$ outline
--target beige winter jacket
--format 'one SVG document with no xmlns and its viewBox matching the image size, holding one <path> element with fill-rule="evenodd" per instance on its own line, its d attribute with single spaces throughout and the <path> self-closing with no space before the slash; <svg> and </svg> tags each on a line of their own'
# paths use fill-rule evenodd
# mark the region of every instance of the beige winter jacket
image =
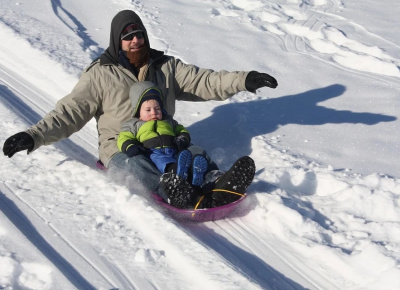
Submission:
<svg viewBox="0 0 400 290">
<path fill-rule="evenodd" d="M 90 67 L 85 70 L 77 84 L 70 94 L 58 101 L 54 110 L 49 113 L 37 124 L 26 130 L 34 139 L 35 145 L 33 151 L 43 145 L 48 145 L 68 137 L 75 132 L 79 131 L 84 125 L 94 117 L 96 119 L 99 139 L 99 156 L 102 162 L 107 166 L 112 156 L 118 152 L 117 140 L 122 124 L 132 117 L 132 107 L 129 97 L 129 89 L 134 82 L 148 80 L 153 82 L 160 87 L 165 98 L 164 106 L 168 114 L 173 116 L 175 112 L 175 100 L 193 101 L 216 100 L 224 100 L 238 92 L 246 90 L 245 81 L 248 72 L 229 72 L 225 71 L 215 72 L 211 70 L 201 69 L 193 65 L 188 65 L 173 57 L 164 55 L 159 51 L 152 50 L 149 65 L 143 68 L 139 74 L 139 80 L 130 71 L 119 64 L 105 64 L 101 65 L 99 61 L 95 61 Z"/>
</svg>

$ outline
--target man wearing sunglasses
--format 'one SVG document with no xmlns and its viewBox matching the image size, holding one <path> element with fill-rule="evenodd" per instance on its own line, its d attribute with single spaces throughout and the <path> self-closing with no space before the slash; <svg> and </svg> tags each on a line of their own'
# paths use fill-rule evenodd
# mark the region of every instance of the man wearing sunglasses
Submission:
<svg viewBox="0 0 400 290">
<path fill-rule="evenodd" d="M 130 158 L 124 153 L 119 152 L 117 145 L 117 140 L 122 124 L 132 117 L 133 110 L 130 103 L 129 94 L 130 87 L 136 82 L 151 81 L 161 88 L 164 98 L 164 108 L 172 117 L 175 112 L 175 100 L 195 101 L 216 100 L 224 100 L 241 91 L 255 92 L 259 88 L 265 86 L 275 88 L 278 82 L 268 74 L 255 72 L 231 72 L 223 71 L 217 72 L 184 63 L 178 59 L 151 48 L 147 32 L 140 18 L 134 11 L 125 10 L 118 13 L 112 20 L 109 46 L 83 73 L 71 93 L 58 101 L 54 110 L 50 112 L 40 121 L 31 127 L 27 131 L 18 133 L 8 138 L 4 144 L 3 149 L 4 154 L 11 158 L 17 151 L 28 150 L 28 154 L 43 145 L 48 145 L 68 137 L 79 130 L 94 117 L 96 119 L 99 138 L 99 156 L 102 163 L 109 169 L 127 172 L 135 177 L 147 190 L 156 191 L 160 180 L 160 173 L 150 160 L 141 155 Z M 210 164 L 206 180 L 213 182 L 220 174 L 215 163 L 209 160 Z M 193 154 L 204 153 L 200 147 L 189 147 Z M 229 178 L 225 178 L 226 182 L 230 182 Z"/>
</svg>

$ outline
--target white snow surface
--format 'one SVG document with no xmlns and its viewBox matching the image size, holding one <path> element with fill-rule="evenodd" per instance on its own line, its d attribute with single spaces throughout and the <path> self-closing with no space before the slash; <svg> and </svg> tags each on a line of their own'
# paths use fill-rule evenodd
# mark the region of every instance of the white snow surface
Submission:
<svg viewBox="0 0 400 290">
<path fill-rule="evenodd" d="M 205 148 L 222 169 L 226 170 L 239 156 L 248 155 L 254 159 L 257 167 L 254 183 L 248 188 L 248 198 L 240 211 L 223 220 L 196 224 L 174 220 L 154 204 L 148 194 L 135 186 L 135 179 L 126 184 L 96 169 L 97 134 L 94 120 L 67 140 L 41 148 L 29 155 L 18 153 L 12 158 L 2 157 L 0 161 L 0 289 L 364 289 L 400 289 L 400 35 L 399 0 L 374 1 L 370 0 L 190 0 L 70 0 L 34 1 L 0 0 L 0 92 L 1 144 L 11 135 L 24 130 L 36 122 L 73 88 L 82 70 L 108 46 L 111 19 L 121 9 L 132 9 L 140 15 L 148 30 L 152 47 L 201 67 L 219 70 L 255 70 L 268 73 L 277 78 L 279 85 L 275 90 L 264 88 L 255 93 L 243 92 L 224 102 L 213 101 L 200 103 L 178 102 L 175 117 L 191 131 L 195 143 Z"/>
</svg>

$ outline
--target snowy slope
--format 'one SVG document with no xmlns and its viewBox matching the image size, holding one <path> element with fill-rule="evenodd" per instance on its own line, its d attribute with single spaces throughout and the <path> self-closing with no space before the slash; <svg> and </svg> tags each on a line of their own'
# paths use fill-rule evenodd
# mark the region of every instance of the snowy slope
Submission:
<svg viewBox="0 0 400 290">
<path fill-rule="evenodd" d="M 108 46 L 110 20 L 121 9 L 133 9 L 141 16 L 149 32 L 152 46 L 187 62 L 218 70 L 257 70 L 269 73 L 278 79 L 279 86 L 276 90 L 262 89 L 255 94 L 241 92 L 228 101 L 198 103 L 178 102 L 175 117 L 191 131 L 195 143 L 204 147 L 223 170 L 227 169 L 240 156 L 249 155 L 256 161 L 256 177 L 242 211 L 225 220 L 196 224 L 175 221 L 153 204 L 146 193 L 134 186 L 135 180 L 119 183 L 118 178 L 98 171 L 94 165 L 97 158 L 97 134 L 94 120 L 67 140 L 40 149 L 28 156 L 20 152 L 10 159 L 3 156 L 0 163 L 0 288 L 9 289 L 364 289 L 400 289 L 400 164 L 399 147 L 400 39 L 395 27 L 400 26 L 398 1 L 296 0 L 265 1 L 261 0 L 145 1 L 110 0 L 17 2 L 2 0 L 0 4 L 0 90 L 1 145 L 12 134 L 24 130 L 53 108 L 56 101 L 68 93 L 77 81 L 82 70 Z"/>
</svg>

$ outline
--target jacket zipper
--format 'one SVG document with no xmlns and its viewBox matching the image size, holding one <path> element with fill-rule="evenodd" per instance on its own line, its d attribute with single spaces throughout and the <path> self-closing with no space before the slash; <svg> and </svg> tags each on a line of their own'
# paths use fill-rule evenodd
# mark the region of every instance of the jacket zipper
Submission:
<svg viewBox="0 0 400 290">
<path fill-rule="evenodd" d="M 154 131 L 157 135 L 160 142 L 160 147 L 163 148 L 164 148 L 164 145 L 160 134 L 158 133 L 157 128 L 157 120 L 155 120 L 153 128 Z"/>
</svg>

